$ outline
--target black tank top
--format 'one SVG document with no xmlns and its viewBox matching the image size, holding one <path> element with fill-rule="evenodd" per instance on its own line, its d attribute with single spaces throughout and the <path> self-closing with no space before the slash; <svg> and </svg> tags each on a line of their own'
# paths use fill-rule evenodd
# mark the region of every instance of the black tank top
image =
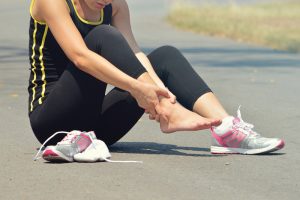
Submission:
<svg viewBox="0 0 300 200">
<path fill-rule="evenodd" d="M 29 34 L 29 58 L 31 67 L 30 68 L 30 73 L 28 90 L 29 94 L 29 114 L 37 107 L 35 106 L 42 104 L 54 85 L 61 75 L 69 62 L 69 60 L 54 38 L 47 24 L 43 22 L 38 21 L 33 18 L 31 13 L 33 5 L 35 0 L 31 1 L 30 11 L 31 17 L 30 21 Z M 78 14 L 74 4 L 73 0 L 65 0 L 69 7 L 71 17 L 75 25 L 81 34 L 83 38 L 95 27 L 102 24 L 110 24 L 112 16 L 112 8 L 111 4 L 107 5 L 105 8 L 100 11 L 101 17 L 98 22 L 90 22 L 81 18 Z"/>
</svg>

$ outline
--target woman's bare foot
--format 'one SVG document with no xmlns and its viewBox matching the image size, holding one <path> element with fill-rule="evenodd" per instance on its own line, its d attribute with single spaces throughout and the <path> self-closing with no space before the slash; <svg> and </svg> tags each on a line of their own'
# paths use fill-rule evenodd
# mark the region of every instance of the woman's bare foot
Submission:
<svg viewBox="0 0 300 200">
<path fill-rule="evenodd" d="M 212 126 L 216 126 L 221 124 L 221 120 L 215 119 L 210 119 L 202 117 L 199 115 L 185 108 L 178 103 L 173 104 L 168 101 L 170 100 L 164 99 L 163 98 L 157 108 L 158 113 L 162 114 L 161 115 L 160 120 L 160 127 L 162 132 L 167 133 L 171 133 L 177 131 L 194 131 L 206 129 L 210 128 Z"/>
</svg>

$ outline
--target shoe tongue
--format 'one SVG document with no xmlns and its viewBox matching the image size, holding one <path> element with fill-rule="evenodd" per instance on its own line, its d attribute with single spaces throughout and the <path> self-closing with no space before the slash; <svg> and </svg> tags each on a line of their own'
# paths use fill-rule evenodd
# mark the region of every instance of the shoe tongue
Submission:
<svg viewBox="0 0 300 200">
<path fill-rule="evenodd" d="M 227 117 L 222 120 L 222 124 L 217 127 L 216 126 L 215 132 L 220 135 L 224 134 L 225 133 L 229 130 L 230 130 L 233 125 L 234 117 L 230 116 Z"/>
<path fill-rule="evenodd" d="M 221 126 L 230 127 L 232 126 L 236 118 L 233 117 L 233 116 L 229 116 L 225 118 L 222 120 L 222 122 Z"/>
</svg>

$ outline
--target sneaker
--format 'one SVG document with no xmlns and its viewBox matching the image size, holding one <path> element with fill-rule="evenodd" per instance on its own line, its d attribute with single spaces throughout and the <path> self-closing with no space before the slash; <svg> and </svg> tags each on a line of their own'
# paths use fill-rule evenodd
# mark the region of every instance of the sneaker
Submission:
<svg viewBox="0 0 300 200">
<path fill-rule="evenodd" d="M 283 148 L 285 144 L 282 139 L 274 138 L 267 138 L 263 137 L 259 134 L 252 130 L 254 127 L 253 125 L 245 122 L 242 119 L 240 111 L 240 107 L 239 107 L 236 118 L 231 117 L 227 118 L 229 122 L 226 128 L 220 128 L 223 123 L 218 127 L 211 127 L 212 138 L 211 153 L 216 154 L 259 154 L 273 152 Z"/>
<path fill-rule="evenodd" d="M 68 132 L 58 132 L 54 134 L 48 139 L 45 142 L 42 146 L 46 143 L 56 135 L 60 133 L 63 133 L 68 134 L 63 138 L 64 139 L 56 144 L 58 145 L 52 146 L 47 146 L 43 152 L 42 154 L 42 158 L 48 161 L 53 162 L 73 162 L 74 160 L 74 155 L 82 152 L 91 144 L 93 139 L 96 139 L 94 132 L 83 132 L 75 130 L 74 131 Z M 39 155 L 40 150 L 35 158 Z"/>
<path fill-rule="evenodd" d="M 74 160 L 78 162 L 91 162 L 104 161 L 108 161 L 109 158 L 111 158 L 111 155 L 108 148 L 104 142 L 100 140 L 93 140 L 93 141 L 83 152 L 75 154 L 74 156 Z"/>
</svg>

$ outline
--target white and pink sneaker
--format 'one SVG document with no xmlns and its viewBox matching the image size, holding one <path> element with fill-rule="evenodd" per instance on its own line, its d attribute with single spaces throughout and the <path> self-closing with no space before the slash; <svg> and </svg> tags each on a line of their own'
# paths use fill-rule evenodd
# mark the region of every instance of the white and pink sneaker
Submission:
<svg viewBox="0 0 300 200">
<path fill-rule="evenodd" d="M 43 149 L 42 158 L 50 162 L 74 162 L 72 161 L 81 162 L 95 162 L 102 161 L 124 163 L 143 163 L 140 161 L 114 161 L 109 159 L 111 155 L 108 148 L 104 142 L 97 139 L 95 134 L 93 131 L 85 132 L 74 130 L 75 131 L 67 132 L 61 131 L 55 133 L 46 140 L 42 145 L 38 152 L 34 158 L 34 160 L 40 159 L 42 157 L 38 157 Z M 43 150 L 44 145 L 50 140 L 58 134 L 67 134 L 62 141 L 58 142 L 55 146 L 48 146 Z"/>
<path fill-rule="evenodd" d="M 42 154 L 42 158 L 48 161 L 53 162 L 73 162 L 74 160 L 74 155 L 82 152 L 88 147 L 89 147 L 92 142 L 92 140 L 96 139 L 95 133 L 92 131 L 88 132 L 84 132 L 75 130 L 74 131 L 68 132 L 57 132 L 47 139 L 44 143 L 35 157 L 35 160 L 37 160 L 38 156 L 41 151 L 43 146 L 51 139 L 58 134 L 68 134 L 63 138 L 64 139 L 56 144 L 58 145 L 52 146 L 48 146 L 43 150 Z"/>
<path fill-rule="evenodd" d="M 211 130 L 212 138 L 211 153 L 216 154 L 259 154 L 273 152 L 283 148 L 285 144 L 282 139 L 274 138 L 266 138 L 257 133 L 252 130 L 254 127 L 253 125 L 245 122 L 242 119 L 240 111 L 240 107 L 239 107 L 236 118 L 232 117 L 228 117 L 223 120 L 221 125 L 217 127 L 212 127 Z"/>
</svg>

